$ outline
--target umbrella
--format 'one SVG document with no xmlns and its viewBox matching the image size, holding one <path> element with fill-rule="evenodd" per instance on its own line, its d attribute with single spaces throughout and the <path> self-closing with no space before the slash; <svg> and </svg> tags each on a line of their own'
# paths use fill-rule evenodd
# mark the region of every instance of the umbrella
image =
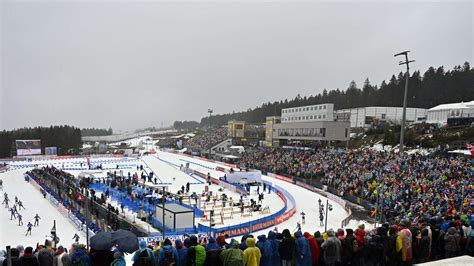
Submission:
<svg viewBox="0 0 474 266">
<path fill-rule="evenodd" d="M 138 239 L 136 235 L 130 231 L 120 229 L 112 233 L 112 244 L 117 246 L 118 249 L 123 252 L 130 253 L 134 252 L 139 249 L 138 243 Z"/>
<path fill-rule="evenodd" d="M 112 233 L 110 232 L 100 232 L 90 238 L 90 246 L 92 249 L 99 250 L 110 250 L 112 246 Z"/>
</svg>

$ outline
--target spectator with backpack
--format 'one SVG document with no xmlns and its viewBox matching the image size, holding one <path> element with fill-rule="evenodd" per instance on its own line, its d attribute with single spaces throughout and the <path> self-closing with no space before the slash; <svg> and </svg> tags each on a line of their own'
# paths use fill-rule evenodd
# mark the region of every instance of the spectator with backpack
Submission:
<svg viewBox="0 0 474 266">
<path fill-rule="evenodd" d="M 83 244 L 73 244 L 72 249 L 71 257 L 72 263 L 73 266 L 92 266 L 92 263 L 88 254 L 86 253 L 85 248 Z"/>
<path fill-rule="evenodd" d="M 338 262 L 340 261 L 340 254 L 341 244 L 340 240 L 336 237 L 334 232 L 331 228 L 328 232 L 328 240 L 324 241 L 321 247 L 322 251 L 322 255 L 323 261 L 327 266 L 333 266 Z"/>
<path fill-rule="evenodd" d="M 177 261 L 179 256 L 177 251 L 175 247 L 173 247 L 171 242 L 167 237 L 164 242 L 164 246 L 160 249 L 159 254 L 158 261 L 158 265 L 167 266 L 175 265 Z"/>
<path fill-rule="evenodd" d="M 123 256 L 123 253 L 117 250 L 114 254 L 113 257 L 114 257 L 114 261 L 109 265 L 111 266 L 126 266 L 126 262 Z"/>
<path fill-rule="evenodd" d="M 211 236 L 209 239 L 209 243 L 207 244 L 205 248 L 206 252 L 206 256 L 205 265 L 210 265 L 208 266 L 214 265 L 218 265 L 219 261 L 219 254 L 220 256 L 221 247 L 216 242 L 215 238 Z"/>
<path fill-rule="evenodd" d="M 183 241 L 186 243 L 182 244 L 184 243 L 179 239 L 178 238 L 175 242 L 175 246 L 178 253 L 178 256 L 176 262 L 176 266 L 185 266 L 188 250 L 186 244 L 189 244 L 189 238 L 187 238 Z"/>
<path fill-rule="evenodd" d="M 155 258 L 151 249 L 147 247 L 146 243 L 147 242 L 143 240 L 139 242 L 139 248 L 134 254 L 132 260 L 134 263 L 133 262 L 133 266 L 150 266 L 154 265 Z"/>
<path fill-rule="evenodd" d="M 239 242 L 236 240 L 232 240 L 231 247 L 222 251 L 220 255 L 220 259 L 221 265 L 228 266 L 243 266 L 244 264 L 244 257 L 243 252 L 240 248 Z"/>
</svg>

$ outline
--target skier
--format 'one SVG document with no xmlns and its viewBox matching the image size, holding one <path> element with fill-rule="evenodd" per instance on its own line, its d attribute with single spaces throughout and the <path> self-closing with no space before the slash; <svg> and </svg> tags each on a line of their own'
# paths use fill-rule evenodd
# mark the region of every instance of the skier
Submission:
<svg viewBox="0 0 474 266">
<path fill-rule="evenodd" d="M 79 238 L 79 236 L 76 232 L 72 239 L 76 240 L 75 241 L 75 243 L 79 243 L 80 236 Z"/>
<path fill-rule="evenodd" d="M 35 220 L 34 225 L 35 226 L 39 226 L 39 220 L 41 219 L 39 215 L 37 213 L 34 217 Z"/>
<path fill-rule="evenodd" d="M 11 217 L 10 220 L 13 220 L 14 217 L 16 220 L 16 212 L 15 207 L 14 209 L 13 207 L 9 209 L 10 213 L 11 213 Z"/>
<path fill-rule="evenodd" d="M 301 224 L 298 222 L 297 221 L 297 225 L 295 229 L 295 232 L 300 232 L 301 230 Z"/>
<path fill-rule="evenodd" d="M 324 215 L 322 211 L 321 210 L 319 216 L 320 222 L 320 226 L 324 226 Z"/>
<path fill-rule="evenodd" d="M 19 197 L 15 196 L 15 204 L 19 203 L 18 202 L 18 198 Z"/>
<path fill-rule="evenodd" d="M 5 208 L 9 208 L 9 201 L 10 201 L 8 197 L 8 195 L 6 192 L 4 195 L 4 202 L 3 200 L 2 204 L 5 204 Z"/>
<path fill-rule="evenodd" d="M 31 237 L 31 233 L 33 225 L 32 226 L 31 222 L 28 222 L 27 227 L 27 231 L 25 235 L 26 237 L 28 234 L 29 233 Z"/>
<path fill-rule="evenodd" d="M 188 193 L 190 189 L 190 184 L 188 181 L 186 184 L 186 193 Z"/>
<path fill-rule="evenodd" d="M 19 226 L 22 226 L 23 225 L 22 216 L 19 212 L 18 214 L 18 218 Z"/>
<path fill-rule="evenodd" d="M 302 217 L 302 224 L 305 224 L 305 215 L 307 215 L 303 212 L 300 213 L 300 214 Z"/>
<path fill-rule="evenodd" d="M 22 201 L 19 201 L 18 204 L 18 209 L 21 210 L 21 208 L 26 209 L 23 205 Z"/>
<path fill-rule="evenodd" d="M 3 191 L 3 181 L 4 180 L 0 179 L 0 191 Z"/>
</svg>

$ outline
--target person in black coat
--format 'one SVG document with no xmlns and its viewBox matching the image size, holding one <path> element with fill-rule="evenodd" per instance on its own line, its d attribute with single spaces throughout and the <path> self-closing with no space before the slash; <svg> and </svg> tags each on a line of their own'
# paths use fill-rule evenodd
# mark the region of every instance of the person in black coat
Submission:
<svg viewBox="0 0 474 266">
<path fill-rule="evenodd" d="M 430 243 L 429 232 L 427 228 L 424 228 L 421 232 L 421 238 L 419 242 L 417 254 L 418 254 L 418 262 L 422 263 L 423 262 L 427 262 L 429 261 L 430 253 Z"/>
<path fill-rule="evenodd" d="M 287 265 L 291 265 L 291 261 L 293 260 L 293 255 L 295 247 L 295 242 L 291 236 L 290 232 L 288 229 L 284 229 L 282 233 L 283 238 L 279 246 L 279 254 L 284 266 Z"/>
<path fill-rule="evenodd" d="M 17 248 L 12 248 L 11 251 L 11 256 L 12 266 L 20 266 L 22 265 L 19 259 L 20 252 L 19 251 Z M 7 266 L 7 260 L 5 257 L 5 260 L 3 262 L 3 266 Z"/>
<path fill-rule="evenodd" d="M 32 247 L 27 247 L 24 252 L 24 254 L 19 260 L 21 265 L 24 266 L 39 266 L 39 263 L 37 258 L 33 255 L 33 251 Z"/>
</svg>

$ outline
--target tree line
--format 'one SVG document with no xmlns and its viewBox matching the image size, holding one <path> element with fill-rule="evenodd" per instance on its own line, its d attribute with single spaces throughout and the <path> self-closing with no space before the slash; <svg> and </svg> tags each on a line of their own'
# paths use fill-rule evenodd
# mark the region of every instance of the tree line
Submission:
<svg viewBox="0 0 474 266">
<path fill-rule="evenodd" d="M 375 106 L 401 107 L 403 104 L 403 95 L 406 75 L 401 71 L 397 76 L 393 74 L 388 82 L 384 80 L 379 86 L 371 84 L 368 78 L 367 78 L 361 88 L 352 80 L 346 90 L 335 89 L 331 90 L 324 89 L 323 92 L 315 95 L 305 96 L 297 95 L 294 99 L 263 103 L 262 105 L 245 111 L 216 115 L 211 117 L 211 124 L 215 126 L 224 125 L 232 119 L 245 121 L 249 123 L 264 123 L 267 116 L 280 115 L 283 108 L 329 103 L 333 103 L 336 110 L 349 108 Z M 474 68 L 470 68 L 470 63 L 466 62 L 462 65 L 455 66 L 452 70 L 445 70 L 443 66 L 437 68 L 431 67 L 421 75 L 419 70 L 413 72 L 409 78 L 409 85 L 407 99 L 407 106 L 417 108 L 431 108 L 440 104 L 474 100 Z M 209 125 L 209 117 L 203 117 L 200 122 L 201 127 Z"/>
<path fill-rule="evenodd" d="M 44 153 L 44 147 L 57 147 L 58 155 L 77 154 L 79 153 L 82 146 L 81 133 L 81 129 L 71 126 L 65 125 L 63 126 L 37 127 L 31 128 L 24 128 L 7 131 L 6 130 L 0 131 L 0 158 L 12 157 L 16 155 L 16 149 L 15 140 L 41 140 L 41 147 L 43 155 Z"/>
<path fill-rule="evenodd" d="M 84 128 L 82 129 L 81 130 L 81 135 L 84 136 L 101 136 L 112 135 L 113 133 L 113 132 L 112 128 L 107 129 L 93 128 Z"/>
</svg>

